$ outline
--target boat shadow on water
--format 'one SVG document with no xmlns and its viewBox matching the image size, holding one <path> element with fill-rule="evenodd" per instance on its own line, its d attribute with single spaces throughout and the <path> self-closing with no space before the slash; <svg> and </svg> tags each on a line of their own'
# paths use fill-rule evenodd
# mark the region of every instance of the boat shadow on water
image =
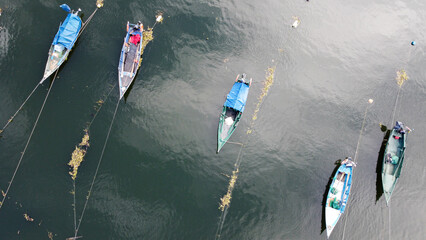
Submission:
<svg viewBox="0 0 426 240">
<path fill-rule="evenodd" d="M 127 90 L 123 96 L 123 99 L 126 104 L 127 100 L 127 99 L 130 93 L 131 92 L 136 80 L 137 80 L 137 77 L 141 69 L 138 69 L 140 70 L 136 72 L 134 79 L 129 86 Z"/>
<path fill-rule="evenodd" d="M 335 161 L 335 167 L 331 175 L 327 184 L 323 195 L 322 205 L 322 209 L 321 228 L 321 235 L 325 229 L 326 231 L 325 213 L 325 207 L 327 199 L 328 191 L 335 175 L 337 171 L 341 164 L 342 160 L 340 159 L 339 159 Z"/>
<path fill-rule="evenodd" d="M 377 163 L 376 168 L 376 204 L 383 194 L 383 190 L 381 174 L 382 170 L 383 160 L 387 142 L 389 138 L 391 131 L 390 129 L 383 125 L 381 125 L 381 131 L 385 133 L 380 149 L 378 155 Z"/>
</svg>

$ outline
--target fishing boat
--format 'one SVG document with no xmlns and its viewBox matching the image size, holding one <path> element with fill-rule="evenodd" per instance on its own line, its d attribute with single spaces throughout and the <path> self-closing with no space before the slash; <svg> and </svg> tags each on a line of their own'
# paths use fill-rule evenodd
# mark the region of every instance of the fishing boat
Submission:
<svg viewBox="0 0 426 240">
<path fill-rule="evenodd" d="M 246 81 L 246 74 L 242 74 L 242 76 L 238 75 L 234 84 L 229 94 L 228 94 L 219 119 L 217 142 L 217 154 L 228 140 L 235 130 L 241 117 L 244 110 L 248 95 L 252 79 L 250 81 Z"/>
<path fill-rule="evenodd" d="M 131 24 L 127 21 L 127 32 L 122 48 L 119 62 L 118 71 L 119 86 L 120 100 L 126 92 L 133 81 L 138 70 L 141 64 L 141 59 L 143 35 L 143 25 L 140 21 L 138 24 Z"/>
<path fill-rule="evenodd" d="M 350 192 L 351 186 L 353 167 L 357 166 L 356 165 L 351 158 L 347 158 L 342 162 L 335 175 L 330 186 L 327 197 L 325 209 L 326 222 L 327 234 L 327 238 L 328 238 L 336 225 L 342 214 L 344 213 Z"/>
<path fill-rule="evenodd" d="M 389 203 L 392 193 L 395 187 L 397 181 L 400 175 L 403 162 L 406 145 L 406 130 L 408 133 L 411 129 L 404 127 L 403 123 L 397 121 L 396 124 L 392 130 L 388 140 L 386 146 L 383 159 L 382 172 L 381 176 L 382 178 L 383 189 L 385 197 L 387 204 Z"/>
<path fill-rule="evenodd" d="M 54 38 L 52 44 L 48 53 L 48 58 L 45 69 L 43 77 L 39 84 L 41 84 L 50 76 L 64 63 L 73 47 L 78 37 L 81 30 L 82 24 L 82 20 L 78 15 L 81 10 L 80 8 L 76 11 L 72 10 L 68 5 L 62 4 L 60 7 L 68 13 L 68 14 L 64 22 L 60 26 L 58 31 Z"/>
</svg>

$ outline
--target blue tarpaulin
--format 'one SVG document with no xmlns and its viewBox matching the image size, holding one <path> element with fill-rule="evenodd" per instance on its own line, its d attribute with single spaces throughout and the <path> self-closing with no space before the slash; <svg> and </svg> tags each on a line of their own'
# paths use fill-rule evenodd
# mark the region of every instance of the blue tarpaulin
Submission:
<svg viewBox="0 0 426 240">
<path fill-rule="evenodd" d="M 66 4 L 62 4 L 61 6 L 60 4 L 60 8 L 61 8 L 65 11 L 69 13 L 71 12 L 71 8 Z"/>
<path fill-rule="evenodd" d="M 249 90 L 249 86 L 247 84 L 239 82 L 235 82 L 230 92 L 227 96 L 226 102 L 225 102 L 224 106 L 232 108 L 243 113 Z"/>
<path fill-rule="evenodd" d="M 54 39 L 52 44 L 55 45 L 59 43 L 63 45 L 66 49 L 71 49 L 74 44 L 75 40 L 76 40 L 82 24 L 81 18 L 74 14 L 69 13 L 65 20 L 61 25 Z"/>
</svg>

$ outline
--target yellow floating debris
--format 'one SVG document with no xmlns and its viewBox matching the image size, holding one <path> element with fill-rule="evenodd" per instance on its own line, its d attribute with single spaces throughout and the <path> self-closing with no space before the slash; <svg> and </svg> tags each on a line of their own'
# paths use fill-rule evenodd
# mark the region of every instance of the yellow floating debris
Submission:
<svg viewBox="0 0 426 240">
<path fill-rule="evenodd" d="M 264 82 L 263 83 L 264 86 L 260 95 L 258 98 L 258 102 L 252 116 L 252 121 L 248 131 L 247 130 L 247 134 L 253 133 L 252 132 L 252 128 L 254 124 L 254 122 L 257 118 L 259 116 L 257 116 L 264 98 L 268 93 L 270 88 L 272 85 L 274 81 L 274 77 L 275 67 L 269 67 L 266 72 L 266 77 Z"/>
<path fill-rule="evenodd" d="M 79 165 L 80 167 L 81 163 L 84 159 L 84 157 L 87 152 L 87 148 L 90 146 L 89 142 L 89 138 L 88 129 L 84 130 L 85 134 L 82 139 L 81 141 L 72 153 L 71 159 L 69 163 L 67 164 L 72 168 L 72 172 L 68 172 L 73 180 L 75 180 L 77 176 Z"/>
<path fill-rule="evenodd" d="M 232 191 L 235 186 L 236 181 L 238 176 L 238 171 L 239 173 L 238 167 L 236 170 L 232 172 L 232 175 L 230 179 L 227 193 L 225 194 L 223 198 L 220 199 L 221 201 L 219 208 L 222 211 L 224 211 L 225 207 L 229 207 L 230 202 L 232 197 L 231 198 Z"/>
<path fill-rule="evenodd" d="M 147 30 L 143 31 L 143 37 L 142 46 L 142 50 L 141 54 L 143 54 L 143 52 L 148 43 L 153 40 L 153 29 L 149 27 L 148 26 Z"/>
<path fill-rule="evenodd" d="M 25 213 L 24 215 L 23 213 L 23 215 L 27 222 L 28 221 L 32 222 L 35 220 L 29 216 L 29 215 Z"/>
<path fill-rule="evenodd" d="M 403 69 L 399 71 L 397 71 L 397 78 L 396 76 L 397 84 L 401 87 L 405 81 L 409 79 L 409 77 L 407 75 L 406 71 Z"/>
</svg>

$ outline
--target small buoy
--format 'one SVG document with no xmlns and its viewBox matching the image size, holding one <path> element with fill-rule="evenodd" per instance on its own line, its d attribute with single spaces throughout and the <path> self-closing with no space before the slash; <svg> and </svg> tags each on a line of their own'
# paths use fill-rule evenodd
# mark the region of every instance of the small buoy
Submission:
<svg viewBox="0 0 426 240">
<path fill-rule="evenodd" d="M 297 28 L 300 23 L 300 18 L 299 20 L 296 16 L 294 19 L 295 19 L 294 23 L 292 24 L 292 28 Z"/>
<path fill-rule="evenodd" d="M 413 40 L 411 43 L 412 46 L 415 46 L 416 44 L 415 40 L 414 42 Z"/>
<path fill-rule="evenodd" d="M 163 17 L 161 16 L 163 15 L 158 15 L 157 19 L 156 17 L 156 22 L 161 22 Z"/>
<path fill-rule="evenodd" d="M 374 100 L 373 99 L 369 99 L 368 101 L 370 104 L 373 103 Z"/>
<path fill-rule="evenodd" d="M 96 3 L 97 8 L 100 8 L 104 6 L 104 0 L 97 0 Z"/>
</svg>

